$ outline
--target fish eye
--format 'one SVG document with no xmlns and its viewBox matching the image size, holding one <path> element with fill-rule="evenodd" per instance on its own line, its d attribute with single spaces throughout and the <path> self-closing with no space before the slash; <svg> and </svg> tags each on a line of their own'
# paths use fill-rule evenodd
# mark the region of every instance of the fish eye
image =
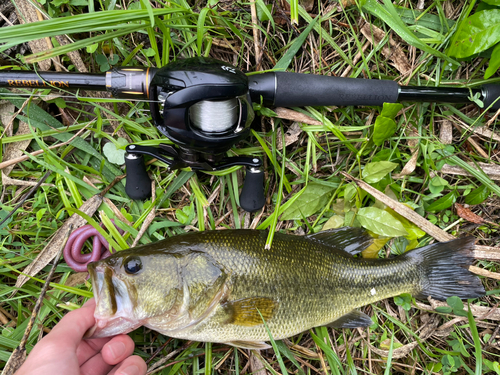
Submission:
<svg viewBox="0 0 500 375">
<path fill-rule="evenodd" d="M 139 272 L 142 268 L 142 263 L 139 257 L 137 257 L 133 256 L 126 259 L 124 263 L 124 269 L 127 274 L 135 274 Z"/>
</svg>

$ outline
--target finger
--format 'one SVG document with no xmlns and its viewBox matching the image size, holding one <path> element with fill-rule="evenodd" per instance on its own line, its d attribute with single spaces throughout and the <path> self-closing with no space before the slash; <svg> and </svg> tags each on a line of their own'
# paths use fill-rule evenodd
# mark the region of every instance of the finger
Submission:
<svg viewBox="0 0 500 375">
<path fill-rule="evenodd" d="M 105 362 L 111 365 L 115 365 L 121 362 L 133 354 L 135 343 L 129 336 L 125 335 L 118 335 L 113 338 L 107 343 L 103 347 L 101 351 L 103 358 Z"/>
<path fill-rule="evenodd" d="M 53 352 L 52 353 L 57 356 L 63 351 L 74 352 L 83 336 L 82 332 L 86 331 L 85 326 L 94 324 L 93 312 L 95 308 L 95 302 L 93 298 L 84 305 L 84 306 L 65 315 L 57 325 L 53 328 L 51 332 L 42 339 L 34 348 L 30 354 L 31 357 L 35 357 L 40 352 L 44 357 L 46 354 L 44 348 L 52 348 Z"/>
<path fill-rule="evenodd" d="M 64 316 L 62 320 L 55 326 L 47 337 L 61 344 L 61 346 L 65 345 L 76 349 L 76 348 L 81 341 L 86 331 L 95 324 L 94 314 L 95 306 L 95 300 L 92 298 L 80 308 L 72 311 Z"/>
<path fill-rule="evenodd" d="M 88 360 L 94 356 L 101 351 L 104 345 L 112 339 L 110 338 L 100 338 L 98 339 L 82 340 L 78 346 L 76 350 L 76 354 L 78 359 L 79 365 L 80 366 Z"/>
<path fill-rule="evenodd" d="M 126 359 L 120 364 L 110 371 L 108 375 L 145 375 L 147 370 L 147 366 L 145 362 L 141 357 L 137 356 L 131 356 Z"/>
<path fill-rule="evenodd" d="M 98 353 L 83 364 L 80 368 L 80 375 L 105 375 L 109 373 L 113 368 L 113 366 L 106 363 L 103 359 L 101 353 Z"/>
</svg>

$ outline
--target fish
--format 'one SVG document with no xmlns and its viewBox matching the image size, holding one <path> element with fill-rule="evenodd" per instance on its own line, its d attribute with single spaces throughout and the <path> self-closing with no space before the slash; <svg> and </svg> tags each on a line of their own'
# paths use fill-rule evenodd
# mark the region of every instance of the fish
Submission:
<svg viewBox="0 0 500 375">
<path fill-rule="evenodd" d="M 316 327 L 352 328 L 369 326 L 374 323 L 369 316 L 358 310 L 362 306 L 405 293 L 424 299 L 430 296 L 441 301 L 453 295 L 463 299 L 482 297 L 486 293 L 480 279 L 467 269 L 473 260 L 474 237 L 468 237 L 430 245 L 415 249 L 393 258 L 381 259 L 365 259 L 355 255 L 370 245 L 373 239 L 364 229 L 346 227 L 303 236 L 275 233 L 271 248 L 266 250 L 267 231 L 255 230 L 225 230 L 188 233 L 143 246 L 121 251 L 107 258 L 88 265 L 96 301 L 95 325 L 87 331 L 86 338 L 106 337 L 131 332 L 142 325 L 169 337 L 204 342 L 223 343 L 252 350 L 269 348 L 270 335 L 275 339 L 287 338 Z"/>
</svg>

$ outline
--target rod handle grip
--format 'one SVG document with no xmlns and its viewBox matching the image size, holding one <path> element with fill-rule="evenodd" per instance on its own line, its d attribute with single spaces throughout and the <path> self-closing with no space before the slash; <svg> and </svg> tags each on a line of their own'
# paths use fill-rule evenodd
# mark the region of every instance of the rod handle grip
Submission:
<svg viewBox="0 0 500 375">
<path fill-rule="evenodd" d="M 349 78 L 285 72 L 272 72 L 249 76 L 249 89 L 253 101 L 259 103 L 263 99 L 264 104 L 287 107 L 316 106 L 349 106 L 353 105 L 366 106 L 381 106 L 385 103 L 397 103 L 399 93 L 399 86 L 395 81 L 372 79 Z"/>
<path fill-rule="evenodd" d="M 125 159 L 126 170 L 127 174 L 125 188 L 126 193 L 131 199 L 138 200 L 144 200 L 151 197 L 151 181 L 146 171 L 143 156 L 135 154 L 126 154 Z"/>
<path fill-rule="evenodd" d="M 256 168 L 252 168 L 246 167 L 247 170 L 243 187 L 240 196 L 240 205 L 245 211 L 250 212 L 254 212 L 259 210 L 263 207 L 265 203 L 264 186 L 264 172 L 260 169 Z"/>
<path fill-rule="evenodd" d="M 483 95 L 483 99 L 484 107 L 485 108 L 489 107 L 492 103 L 494 103 L 491 108 L 492 110 L 496 110 L 500 109 L 500 84 L 486 84 L 481 87 Z"/>
</svg>

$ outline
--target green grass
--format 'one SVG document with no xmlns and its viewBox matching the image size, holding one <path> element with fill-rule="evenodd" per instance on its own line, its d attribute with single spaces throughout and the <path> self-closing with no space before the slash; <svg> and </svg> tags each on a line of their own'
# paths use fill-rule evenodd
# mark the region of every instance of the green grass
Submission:
<svg viewBox="0 0 500 375">
<path fill-rule="evenodd" d="M 382 107 L 309 107 L 293 109 L 321 121 L 323 125 L 300 124 L 299 139 L 284 149 L 278 149 L 279 128 L 285 136 L 293 121 L 274 118 L 270 110 L 261 107 L 250 137 L 239 143 L 229 155 L 257 155 L 265 160 L 267 201 L 263 215 L 245 213 L 237 205 L 243 170 L 236 168 L 214 173 L 168 172 L 163 163 L 157 161 L 147 166 L 156 186 L 156 200 L 132 201 L 126 196 L 123 181 L 113 186 L 90 222 L 96 226 L 111 219 L 119 221 L 116 209 L 133 224 L 119 224 L 131 234 L 105 233 L 118 249 L 130 246 L 151 209 L 157 214 L 139 243 L 144 244 L 188 231 L 251 227 L 269 230 L 269 243 L 275 232 L 303 234 L 341 225 L 364 225 L 377 230 L 377 220 L 367 223 L 365 213 L 389 210 L 339 173 L 346 172 L 367 182 L 389 196 L 408 205 L 431 222 L 454 236 L 473 235 L 481 245 L 498 246 L 498 226 L 470 223 L 456 214 L 453 203 L 470 204 L 469 210 L 494 223 L 500 216 L 500 189 L 496 181 L 472 165 L 482 162 L 499 167 L 498 141 L 473 134 L 475 126 L 484 126 L 494 115 L 481 113 L 475 105 L 432 103 L 403 103 L 402 113 L 393 116 L 395 131 L 374 142 L 374 132 Z M 498 73 L 485 81 L 488 56 L 459 61 L 447 55 L 448 45 L 468 14 L 477 10 L 475 2 L 426 2 L 424 9 L 416 9 L 416 2 L 358 1 L 351 7 L 324 0 L 312 2 L 309 11 L 302 8 L 305 1 L 289 0 L 289 6 L 270 0 L 256 0 L 259 24 L 252 25 L 250 2 L 210 1 L 138 1 L 88 0 L 89 4 L 49 0 L 40 5 L 48 21 L 7 27 L 0 19 L 0 65 L 33 70 L 33 62 L 56 56 L 69 71 L 76 70 L 67 53 L 77 51 L 88 70 L 97 73 L 111 64 L 157 67 L 179 58 L 203 55 L 223 60 L 251 73 L 256 65 L 252 26 L 258 28 L 263 43 L 261 70 L 276 69 L 339 76 L 347 71 L 352 78 L 390 79 L 407 85 L 477 85 L 500 82 Z M 8 121 L 1 123 L 0 163 L 10 158 L 9 147 L 28 140 L 27 153 L 42 149 L 46 151 L 14 166 L 8 177 L 30 183 L 52 171 L 44 183 L 0 229 L 0 369 L 23 336 L 33 306 L 51 267 L 47 266 L 21 288 L 14 288 L 18 276 L 40 253 L 56 230 L 89 199 L 125 172 L 120 166 L 109 162 L 102 152 L 105 143 L 123 136 L 141 145 L 157 145 L 165 140 L 153 125 L 147 102 L 91 98 L 89 93 L 64 92 L 58 99 L 40 100 L 45 90 L 0 90 L 1 99 L 15 106 L 1 111 L 19 114 L 13 123 L 14 133 L 5 132 Z M 497 309 L 500 287 L 496 279 L 483 277 L 488 296 L 470 302 L 471 310 L 458 309 L 463 319 L 446 329 L 446 324 L 458 315 L 452 306 L 430 313 L 408 297 L 380 302 L 362 309 L 375 321 L 370 329 L 338 330 L 320 327 L 287 340 L 273 342 L 273 349 L 255 353 L 219 344 L 187 343 L 140 328 L 132 333 L 137 353 L 147 360 L 155 350 L 162 348 L 149 366 L 172 354 L 157 373 L 164 374 L 250 373 L 249 356 L 257 355 L 270 373 L 378 374 L 382 373 L 463 374 L 499 373 L 500 338 L 496 320 L 471 314 L 475 305 Z M 38 340 L 41 329 L 50 329 L 68 310 L 81 305 L 92 291 L 89 281 L 70 286 L 64 285 L 73 272 L 63 261 L 58 266 L 36 324 L 28 341 L 28 352 Z M 375 250 L 376 256 L 385 257 L 428 242 L 432 239 L 389 211 L 389 241 Z M 19 184 L 7 185 L 4 179 L 0 201 L 0 221 L 12 210 L 30 188 Z M 383 54 L 391 39 L 413 68 L 404 73 Z M 361 18 L 385 32 L 380 45 L 372 45 L 360 31 Z M 49 37 L 55 48 L 33 55 L 24 48 L 26 41 Z M 468 124 L 469 129 L 451 127 L 453 143 L 445 145 L 439 134 L 446 120 Z M 460 165 L 473 176 L 451 175 L 440 172 L 444 164 Z M 437 319 L 436 333 L 421 341 L 420 334 L 431 318 Z M 476 265 L 490 272 L 500 273 L 499 262 L 480 259 Z M 399 222 L 409 234 L 404 237 L 392 238 Z M 27 134 L 15 134 L 21 120 L 30 125 Z M 415 168 L 400 178 L 395 177 L 412 160 Z M 73 42 L 60 47 L 57 35 L 67 35 Z M 489 129 L 499 134 L 497 119 L 489 123 Z M 416 342 L 412 349 L 400 356 L 402 346 Z M 50 146 L 69 141 L 67 145 L 48 150 Z M 70 139 L 87 125 L 81 136 Z M 26 94 L 34 96 L 25 106 Z"/>
</svg>

